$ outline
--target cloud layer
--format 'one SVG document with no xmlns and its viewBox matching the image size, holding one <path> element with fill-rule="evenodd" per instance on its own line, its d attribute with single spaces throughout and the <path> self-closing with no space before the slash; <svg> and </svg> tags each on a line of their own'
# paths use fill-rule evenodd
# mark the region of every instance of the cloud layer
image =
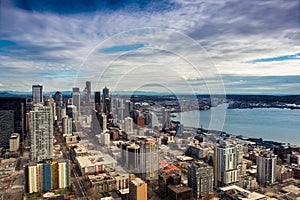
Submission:
<svg viewBox="0 0 300 200">
<path fill-rule="evenodd" d="M 14 0 L 15 1 L 3 0 L 0 5 L 0 60 L 1 78 L 0 90 L 30 90 L 32 84 L 43 83 L 47 91 L 62 90 L 70 90 L 74 85 L 83 88 L 86 80 L 92 81 L 95 90 L 107 85 L 115 89 L 132 91 L 140 87 L 150 91 L 165 90 L 156 86 L 151 89 L 150 85 L 157 84 L 177 92 L 194 93 L 239 93 L 300 94 L 300 74 L 299 65 L 300 41 L 298 0 L 292 0 L 287 3 L 283 0 L 251 1 L 240 1 L 232 0 L 208 2 L 200 0 L 196 1 L 180 0 L 169 1 L 165 0 L 150 1 L 138 0 L 116 1 L 81 0 L 73 1 L 62 1 Z"/>
</svg>

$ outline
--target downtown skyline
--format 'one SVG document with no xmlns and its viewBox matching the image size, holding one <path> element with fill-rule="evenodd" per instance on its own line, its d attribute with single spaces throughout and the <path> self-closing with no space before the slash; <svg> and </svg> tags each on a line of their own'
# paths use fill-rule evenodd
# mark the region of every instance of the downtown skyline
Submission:
<svg viewBox="0 0 300 200">
<path fill-rule="evenodd" d="M 109 1 L 87 1 L 82 0 L 59 3 L 55 1 L 13 1 L 3 0 L 0 5 L 0 90 L 30 91 L 33 84 L 43 84 L 46 91 L 69 90 L 73 87 L 82 87 L 87 79 L 93 83 L 92 90 L 100 89 L 106 85 L 111 87 L 111 91 L 129 91 L 162 92 L 202 94 L 299 94 L 300 72 L 298 68 L 300 56 L 299 47 L 299 1 L 292 0 L 287 3 L 282 0 L 241 2 L 229 0 L 208 3 L 203 1 L 124 1 L 113 3 Z"/>
</svg>

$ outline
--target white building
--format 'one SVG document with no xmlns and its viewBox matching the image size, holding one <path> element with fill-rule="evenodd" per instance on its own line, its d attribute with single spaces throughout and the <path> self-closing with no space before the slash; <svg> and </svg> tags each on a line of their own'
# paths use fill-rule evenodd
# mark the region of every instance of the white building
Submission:
<svg viewBox="0 0 300 200">
<path fill-rule="evenodd" d="M 68 117 L 67 115 L 66 117 L 62 119 L 62 131 L 63 135 L 68 134 L 72 134 L 72 123 L 73 119 Z"/>
<path fill-rule="evenodd" d="M 20 144 L 20 135 L 17 133 L 12 133 L 11 138 L 10 136 L 9 144 L 10 150 L 11 152 L 15 152 L 18 151 Z"/>
<path fill-rule="evenodd" d="M 269 185 L 275 183 L 276 179 L 276 169 L 277 155 L 274 155 L 272 151 L 268 150 L 267 150 L 260 152 L 260 153 L 257 158 L 257 182 L 262 185 Z"/>
<path fill-rule="evenodd" d="M 215 145 L 214 156 L 214 166 L 215 182 L 215 186 L 218 187 L 234 183 L 239 181 L 238 162 L 238 154 L 239 156 L 238 148 L 236 145 L 229 143 L 225 143 L 225 142 L 216 147 Z"/>
<path fill-rule="evenodd" d="M 130 117 L 126 117 L 124 123 L 124 131 L 127 133 L 132 133 L 133 131 L 133 119 Z"/>
<path fill-rule="evenodd" d="M 43 160 L 44 159 L 50 158 L 52 157 L 53 147 L 53 123 L 52 108 L 49 106 L 44 106 L 40 104 L 36 104 L 33 109 L 34 110 L 30 112 L 30 138 L 31 148 L 30 152 L 31 160 L 36 161 L 38 162 Z"/>
</svg>

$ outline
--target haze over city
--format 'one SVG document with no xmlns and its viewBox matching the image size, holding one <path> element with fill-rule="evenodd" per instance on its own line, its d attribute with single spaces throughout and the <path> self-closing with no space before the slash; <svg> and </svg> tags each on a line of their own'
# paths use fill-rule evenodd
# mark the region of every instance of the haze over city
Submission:
<svg viewBox="0 0 300 200">
<path fill-rule="evenodd" d="M 145 1 L 138 0 L 128 1 L 87 1 L 83 0 L 73 1 L 40 1 L 2 0 L 0 6 L 0 90 L 31 91 L 31 84 L 43 84 L 47 91 L 65 90 L 82 85 L 87 80 L 94 81 L 93 90 L 99 89 L 108 84 L 112 91 L 147 91 L 182 93 L 199 93 L 209 94 L 213 93 L 248 94 L 299 94 L 300 83 L 299 58 L 300 35 L 299 26 L 299 1 L 295 0 L 285 1 L 281 0 L 265 1 L 235 1 L 231 0 L 210 2 L 200 1 L 169 0 Z"/>
</svg>

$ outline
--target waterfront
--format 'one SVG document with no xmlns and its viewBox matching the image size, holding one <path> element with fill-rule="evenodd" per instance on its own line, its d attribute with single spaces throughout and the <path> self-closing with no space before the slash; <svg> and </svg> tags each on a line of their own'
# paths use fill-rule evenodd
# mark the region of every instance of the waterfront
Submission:
<svg viewBox="0 0 300 200">
<path fill-rule="evenodd" d="M 291 110 L 289 109 L 269 108 L 241 109 L 227 109 L 224 104 L 210 110 L 204 111 L 197 111 L 199 110 L 179 113 L 175 113 L 176 117 L 172 118 L 176 121 L 181 121 L 181 123 L 188 127 L 200 127 L 213 129 L 216 127 L 222 127 L 222 122 L 224 121 L 222 130 L 237 135 L 243 135 L 249 137 L 260 137 L 266 140 L 272 140 L 280 142 L 284 142 L 293 144 L 300 145 L 300 109 Z M 225 119 L 226 120 L 222 120 L 224 113 L 224 109 L 226 109 Z"/>
</svg>

